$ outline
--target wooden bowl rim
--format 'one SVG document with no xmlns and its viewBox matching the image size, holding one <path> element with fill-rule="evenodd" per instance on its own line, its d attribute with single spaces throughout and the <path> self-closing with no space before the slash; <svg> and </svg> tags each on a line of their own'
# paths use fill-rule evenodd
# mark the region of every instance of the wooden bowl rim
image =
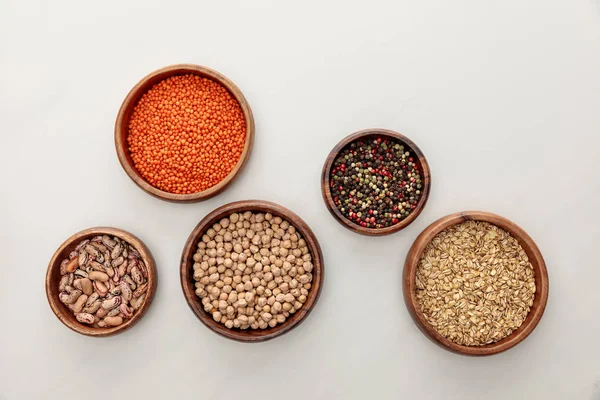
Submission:
<svg viewBox="0 0 600 400">
<path fill-rule="evenodd" d="M 93 227 L 78 232 L 71 236 L 60 245 L 53 255 L 48 265 L 45 283 L 46 296 L 49 304 L 56 317 L 68 328 L 80 334 L 93 337 L 102 337 L 111 336 L 122 332 L 130 328 L 134 325 L 144 316 L 151 304 L 155 294 L 158 279 L 155 260 L 147 246 L 136 236 L 122 229 L 110 227 Z M 80 323 L 67 317 L 65 314 L 69 313 L 72 315 L 71 311 L 63 305 L 57 297 L 52 296 L 52 273 L 55 268 L 59 268 L 63 258 L 68 257 L 68 254 L 63 254 L 69 246 L 75 245 L 82 240 L 104 234 L 111 236 L 116 236 L 126 241 L 133 246 L 139 252 L 142 259 L 145 263 L 148 271 L 148 287 L 146 297 L 142 306 L 134 315 L 131 319 L 127 320 L 122 324 L 116 327 L 106 328 L 95 328 Z"/>
<path fill-rule="evenodd" d="M 199 320 L 212 331 L 229 339 L 244 342 L 257 342 L 269 340 L 282 335 L 290 331 L 300 325 L 312 310 L 320 297 L 324 275 L 324 265 L 322 251 L 318 241 L 308 224 L 292 211 L 278 204 L 262 200 L 243 200 L 226 204 L 212 211 L 203 218 L 190 234 L 183 249 L 180 267 L 180 278 L 182 290 L 189 307 Z M 286 320 L 283 324 L 279 324 L 273 328 L 252 330 L 228 329 L 222 324 L 213 320 L 212 316 L 202 308 L 201 300 L 196 296 L 191 271 L 193 264 L 193 254 L 202 235 L 210 226 L 232 213 L 241 211 L 268 212 L 281 217 L 289 222 L 299 231 L 306 242 L 312 255 L 312 261 L 314 266 L 312 286 L 307 297 L 307 301 L 302 308 Z"/>
<path fill-rule="evenodd" d="M 350 230 L 363 235 L 372 236 L 383 236 L 398 232 L 411 224 L 422 212 L 429 198 L 431 183 L 431 174 L 429 165 L 425 156 L 418 146 L 409 138 L 397 132 L 391 130 L 378 128 L 370 128 L 355 132 L 347 136 L 337 143 L 326 158 L 322 171 L 321 178 L 322 197 L 331 215 L 341 224 Z M 330 174 L 331 168 L 340 151 L 349 144 L 359 139 L 372 135 L 387 136 L 399 141 L 410 148 L 417 158 L 421 166 L 423 177 L 422 193 L 416 207 L 407 217 L 396 224 L 385 228 L 366 228 L 358 225 L 350 221 L 344 216 L 341 213 L 333 202 L 329 184 L 330 184 Z"/>
<path fill-rule="evenodd" d="M 480 211 L 464 211 L 445 216 L 430 224 L 417 238 L 413 244 L 406 258 L 403 274 L 403 292 L 406 305 L 411 316 L 421 331 L 437 344 L 446 349 L 459 354 L 474 356 L 483 356 L 496 354 L 507 350 L 515 346 L 528 337 L 538 324 L 544 312 L 547 302 L 549 290 L 549 279 L 544 259 L 539 249 L 533 240 L 523 229 L 513 222 L 501 216 L 492 213 Z M 536 292 L 533 306 L 521 327 L 502 340 L 494 343 L 482 346 L 465 346 L 454 343 L 440 334 L 426 321 L 421 312 L 416 296 L 416 273 L 419 261 L 426 246 L 436 235 L 448 227 L 457 224 L 471 220 L 488 222 L 503 229 L 510 233 L 520 244 L 526 252 L 534 270 L 536 285 Z"/>
<path fill-rule="evenodd" d="M 207 67 L 191 64 L 175 64 L 161 68 L 150 73 L 140 80 L 128 93 L 119 110 L 115 124 L 114 136 L 115 146 L 120 164 L 132 181 L 146 192 L 158 198 L 173 202 L 196 202 L 205 200 L 218 194 L 230 184 L 246 164 L 253 146 L 255 131 L 254 118 L 251 108 L 241 90 L 229 79 L 220 73 Z M 159 82 L 170 77 L 185 74 L 192 74 L 211 79 L 226 88 L 240 105 L 245 117 L 246 127 L 246 138 L 243 151 L 235 167 L 224 179 L 214 186 L 201 192 L 189 194 L 180 194 L 170 193 L 159 189 L 149 184 L 135 168 L 132 162 L 127 159 L 128 150 L 127 137 L 129 132 L 122 132 L 122 127 L 127 110 L 135 106 L 141 97 L 153 86 L 149 82 L 159 75 L 165 75 Z"/>
</svg>

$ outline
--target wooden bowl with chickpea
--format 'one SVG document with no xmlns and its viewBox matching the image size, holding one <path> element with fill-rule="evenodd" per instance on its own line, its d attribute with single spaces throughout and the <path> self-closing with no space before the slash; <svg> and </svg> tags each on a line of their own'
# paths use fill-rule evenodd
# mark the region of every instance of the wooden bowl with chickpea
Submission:
<svg viewBox="0 0 600 400">
<path fill-rule="evenodd" d="M 230 80 L 214 70 L 198 65 L 180 64 L 162 68 L 149 74 L 133 87 L 124 100 L 118 113 L 115 125 L 115 145 L 119 161 L 128 176 L 144 191 L 160 199 L 175 202 L 195 202 L 207 199 L 218 194 L 228 186 L 242 169 L 250 155 L 254 138 L 254 121 L 251 109 L 240 89 Z"/>
<path fill-rule="evenodd" d="M 203 218 L 190 235 L 182 254 L 180 274 L 182 289 L 189 306 L 201 322 L 215 332 L 230 339 L 246 342 L 255 342 L 268 340 L 288 332 L 299 325 L 310 312 L 316 303 L 320 294 L 324 270 L 321 248 L 314 234 L 305 222 L 293 212 L 279 205 L 266 201 L 249 200 L 230 203 L 216 209 Z"/>
</svg>

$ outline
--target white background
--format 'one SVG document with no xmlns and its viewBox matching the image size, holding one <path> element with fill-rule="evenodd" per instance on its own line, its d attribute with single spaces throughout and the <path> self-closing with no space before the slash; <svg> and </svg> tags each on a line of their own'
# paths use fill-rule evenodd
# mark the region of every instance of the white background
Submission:
<svg viewBox="0 0 600 400">
<path fill-rule="evenodd" d="M 600 268 L 598 252 L 600 237 L 600 4 L 599 0 L 421 1 L 299 1 L 57 1 L 1 0 L 0 5 L 0 255 L 0 399 L 104 399 L 108 398 L 227 399 L 600 399 Z M 546 259 L 550 278 L 550 301 L 539 326 L 527 340 L 507 353 L 485 358 L 466 358 L 438 348 L 419 332 L 407 313 L 401 294 L 401 271 L 407 251 L 418 234 L 436 218 L 465 209 L 491 210 L 518 223 L 535 239 Z M 178 264 L 185 239 L 204 214 L 227 202 L 255 198 L 275 201 L 294 210 L 314 229 L 325 254 L 326 274 L 321 298 L 311 315 L 293 333 L 256 345 L 228 341 L 206 329 L 189 310 L 180 289 Z M 257 119 L 254 152 L 240 178 L 218 197 L 198 204 L 170 204 L 151 197 L 134 185 L 119 166 L 113 144 L 113 125 L 119 106 L 130 88 L 147 73 L 172 63 L 194 63 L 214 68 L 232 79 L 245 94 Z M 149 313 L 131 330 L 115 337 L 94 340 L 68 331 L 51 312 L 43 292 L 47 263 L 57 247 L 75 231 L 102 224 L 127 229 L 143 239 L 156 257 L 161 282 Z M 425 212 L 406 230 L 384 238 L 364 238 L 345 229 L 330 216 L 321 199 L 319 179 L 323 161 L 333 145 L 352 131 L 379 126 L 405 133 L 421 147 L 432 167 L 432 192 Z"/>
</svg>

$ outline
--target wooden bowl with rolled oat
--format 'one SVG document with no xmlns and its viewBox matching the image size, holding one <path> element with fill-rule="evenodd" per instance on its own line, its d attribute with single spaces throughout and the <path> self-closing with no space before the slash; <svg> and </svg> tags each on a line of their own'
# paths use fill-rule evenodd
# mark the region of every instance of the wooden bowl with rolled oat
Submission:
<svg viewBox="0 0 600 400">
<path fill-rule="evenodd" d="M 45 286 L 47 298 L 52 311 L 63 324 L 72 330 L 83 335 L 98 337 L 109 336 L 125 331 L 139 321 L 149 308 L 156 290 L 157 276 L 155 261 L 150 251 L 141 240 L 132 234 L 120 229 L 108 227 L 95 227 L 78 232 L 69 238 L 57 249 L 49 263 L 46 276 Z"/>
<path fill-rule="evenodd" d="M 426 228 L 415 241 L 406 258 L 403 275 L 403 289 L 405 302 L 413 319 L 422 332 L 439 345 L 451 351 L 465 355 L 478 356 L 497 354 L 513 347 L 525 339 L 538 324 L 545 310 L 549 289 L 548 276 L 544 260 L 537 246 L 529 235 L 513 222 L 492 213 L 477 211 L 467 211 L 449 215 L 439 219 Z"/>
</svg>

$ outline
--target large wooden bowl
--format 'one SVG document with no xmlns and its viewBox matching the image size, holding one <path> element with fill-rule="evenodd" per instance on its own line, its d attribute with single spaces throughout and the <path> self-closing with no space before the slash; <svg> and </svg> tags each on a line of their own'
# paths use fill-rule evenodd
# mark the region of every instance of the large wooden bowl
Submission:
<svg viewBox="0 0 600 400">
<path fill-rule="evenodd" d="M 346 137 L 333 148 L 326 159 L 322 170 L 321 181 L 322 197 L 331 215 L 341 224 L 345 227 L 353 231 L 363 235 L 374 236 L 379 236 L 388 235 L 399 231 L 405 228 L 409 225 L 419 216 L 426 204 L 429 196 L 431 183 L 431 177 L 429 165 L 423 153 L 415 143 L 405 136 L 394 131 L 383 129 L 366 129 L 354 133 Z M 421 196 L 416 206 L 408 216 L 397 223 L 391 226 L 384 228 L 369 228 L 363 227 L 351 221 L 342 214 L 334 203 L 330 188 L 330 179 L 332 166 L 339 153 L 349 144 L 360 139 L 363 139 L 370 136 L 386 136 L 405 145 L 414 154 L 416 158 L 415 162 L 418 166 L 421 172 L 422 178 L 422 183 Z"/>
<path fill-rule="evenodd" d="M 514 223 L 500 216 L 491 213 L 478 211 L 467 211 L 449 215 L 439 219 L 430 225 L 417 237 L 408 254 L 405 262 L 403 274 L 403 288 L 405 303 L 413 319 L 422 332 L 436 343 L 444 348 L 457 353 L 474 356 L 482 356 L 496 354 L 512 348 L 521 342 L 532 332 L 539 322 L 545 310 L 549 289 L 548 275 L 544 260 L 537 246 L 531 237 L 522 229 Z M 418 265 L 425 248 L 436 235 L 448 227 L 471 220 L 478 221 L 484 221 L 497 226 L 510 233 L 524 249 L 533 267 L 536 290 L 533 305 L 523 324 L 508 336 L 494 343 L 481 346 L 465 346 L 454 343 L 437 332 L 427 321 L 422 314 L 416 295 L 416 274 Z"/>
<path fill-rule="evenodd" d="M 186 64 L 180 64 L 165 67 L 151 73 L 142 79 L 128 94 L 122 104 L 117 117 L 115 127 L 115 145 L 119 161 L 127 174 L 138 186 L 151 195 L 164 200 L 175 202 L 195 202 L 207 199 L 218 194 L 228 186 L 244 166 L 251 152 L 255 131 L 253 115 L 249 105 L 244 96 L 237 86 L 227 78 L 214 70 L 201 66 Z M 245 116 L 246 128 L 246 138 L 244 148 L 236 166 L 224 179 L 214 186 L 201 192 L 189 194 L 178 194 L 166 192 L 151 185 L 137 170 L 131 157 L 127 140 L 129 133 L 129 122 L 135 107 L 143 95 L 156 84 L 172 76 L 193 74 L 215 81 L 227 89 L 238 102 Z"/>
<path fill-rule="evenodd" d="M 318 299 L 320 294 L 324 272 L 323 258 L 320 246 L 313 232 L 299 216 L 286 208 L 271 202 L 256 200 L 248 200 L 230 203 L 216 209 L 203 218 L 190 235 L 183 250 L 180 268 L 180 276 L 182 289 L 188 305 L 200 321 L 213 331 L 227 338 L 244 342 L 256 342 L 268 340 L 288 332 L 299 325 L 311 311 Z M 193 279 L 193 256 L 197 249 L 197 245 L 205 231 L 215 223 L 235 212 L 244 212 L 247 211 L 271 213 L 284 219 L 297 228 L 306 242 L 312 256 L 312 261 L 314 266 L 312 286 L 308 294 L 307 299 L 302 308 L 293 314 L 283 323 L 271 328 L 255 330 L 251 329 L 243 330 L 235 328 L 229 329 L 222 324 L 213 320 L 212 315 L 204 310 L 200 298 L 195 293 L 195 283 Z"/>
<path fill-rule="evenodd" d="M 156 291 L 157 279 L 156 264 L 150 251 L 141 240 L 132 234 L 120 229 L 108 227 L 94 227 L 79 232 L 70 237 L 57 249 L 49 263 L 46 276 L 45 288 L 48 301 L 53 312 L 64 325 L 76 332 L 84 335 L 96 337 L 110 336 L 127 330 L 140 320 L 149 308 Z M 70 309 L 59 300 L 60 265 L 63 259 L 68 258 L 69 253 L 82 241 L 103 234 L 118 237 L 132 245 L 140 254 L 147 268 L 148 274 L 148 287 L 145 300 L 140 309 L 129 319 L 117 327 L 96 328 L 78 322 Z"/>
</svg>

